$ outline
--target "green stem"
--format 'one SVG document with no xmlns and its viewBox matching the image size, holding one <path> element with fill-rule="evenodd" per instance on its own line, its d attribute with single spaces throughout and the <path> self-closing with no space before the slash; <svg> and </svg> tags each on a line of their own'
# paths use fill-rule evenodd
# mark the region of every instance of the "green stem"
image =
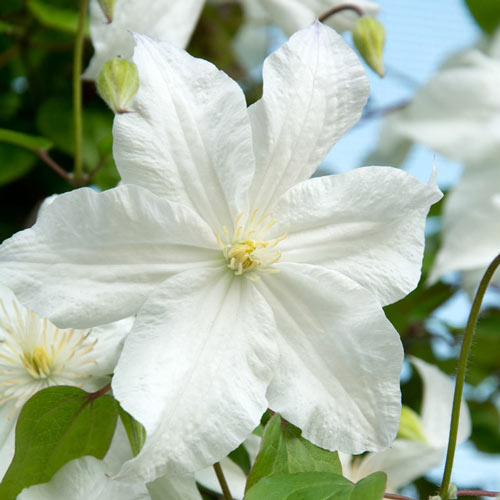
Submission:
<svg viewBox="0 0 500 500">
<path fill-rule="evenodd" d="M 78 26 L 77 31 L 74 49 L 73 74 L 73 112 L 74 134 L 74 168 L 73 173 L 74 179 L 77 184 L 81 182 L 83 178 L 82 161 L 82 86 L 81 84 L 82 60 L 85 30 L 85 24 L 88 7 L 88 0 L 81 0 Z"/>
<path fill-rule="evenodd" d="M 465 330 L 463 341 L 459 358 L 453 404 L 447 454 L 445 468 L 440 493 L 442 500 L 449 500 L 449 489 L 453 464 L 457 441 L 458 429 L 462 397 L 465 380 L 468 358 L 482 302 L 487 288 L 496 270 L 500 264 L 500 253 L 491 263 L 488 267 L 480 283 L 472 304 L 471 310 Z"/>
<path fill-rule="evenodd" d="M 225 500 L 233 500 L 233 498 L 231 494 L 227 483 L 222 470 L 221 466 L 219 462 L 218 462 L 213 465 L 214 469 L 218 480 L 222 490 L 223 496 Z"/>
</svg>

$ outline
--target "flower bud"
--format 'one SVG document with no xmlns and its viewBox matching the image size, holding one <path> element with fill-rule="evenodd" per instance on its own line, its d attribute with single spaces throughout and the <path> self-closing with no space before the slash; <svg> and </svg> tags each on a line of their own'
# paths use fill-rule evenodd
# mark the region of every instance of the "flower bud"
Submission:
<svg viewBox="0 0 500 500">
<path fill-rule="evenodd" d="M 123 58 L 116 57 L 107 61 L 104 64 L 97 78 L 96 83 L 98 91 L 101 97 L 107 104 L 113 112 L 120 114 L 128 112 L 127 107 L 137 91 L 139 86 L 139 79 L 137 67 L 131 62 Z"/>
<path fill-rule="evenodd" d="M 385 30 L 382 24 L 376 19 L 372 17 L 362 17 L 357 22 L 352 32 L 354 44 L 369 67 L 373 69 L 380 77 L 384 77 L 383 53 L 385 42 Z"/>
<path fill-rule="evenodd" d="M 115 0 L 98 0 L 98 2 L 103 12 L 107 19 L 108 23 L 111 23 L 113 19 L 114 6 Z"/>
<path fill-rule="evenodd" d="M 427 442 L 427 439 L 424 433 L 423 427 L 420 416 L 410 408 L 406 406 L 402 406 L 400 425 L 397 437 L 402 439 L 406 439 L 414 441 Z"/>
</svg>

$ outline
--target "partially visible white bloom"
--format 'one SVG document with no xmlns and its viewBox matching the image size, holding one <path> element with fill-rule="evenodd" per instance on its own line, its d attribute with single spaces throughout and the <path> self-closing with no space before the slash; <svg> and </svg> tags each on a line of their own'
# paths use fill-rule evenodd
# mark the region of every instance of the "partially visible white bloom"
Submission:
<svg viewBox="0 0 500 500">
<path fill-rule="evenodd" d="M 378 4 L 370 0 L 357 0 L 346 2 L 343 0 L 242 0 L 245 4 L 245 1 L 258 2 L 263 10 L 267 12 L 270 20 L 275 24 L 281 27 L 286 34 L 290 36 L 295 32 L 310 25 L 316 20 L 334 8 L 342 6 L 346 4 L 357 6 L 366 16 L 375 16 L 379 9 Z M 329 17 L 324 22 L 339 33 L 351 30 L 359 19 L 359 14 L 351 10 L 346 9 Z"/>
<path fill-rule="evenodd" d="M 466 167 L 460 180 L 446 199 L 443 214 L 443 240 L 429 279 L 433 282 L 450 271 L 461 271 L 463 275 L 463 284 L 466 291 L 472 296 L 487 267 L 500 252 L 500 157 L 484 162 L 479 166 L 474 165 Z M 500 285 L 500 271 L 497 271 L 493 277 L 492 283 Z"/>
<path fill-rule="evenodd" d="M 5 473 L 14 453 L 14 434 L 17 417 L 24 403 L 33 395 L 42 389 L 57 385 L 70 385 L 79 387 L 91 392 L 99 389 L 108 382 L 115 366 L 124 340 L 132 325 L 132 319 L 124 319 L 113 324 L 88 330 L 60 329 L 55 326 L 46 318 L 42 318 L 22 305 L 8 288 L 0 285 L 0 478 Z"/>
<path fill-rule="evenodd" d="M 113 392 L 124 408 L 144 425 L 148 436 L 140 453 L 124 465 L 119 476 L 150 481 L 166 473 L 198 471 L 224 457 L 250 434 L 269 407 L 300 428 L 305 438 L 324 448 L 355 453 L 387 447 L 397 432 L 400 410 L 399 376 L 403 351 L 399 336 L 383 313 L 382 306 L 402 298 L 418 284 L 424 244 L 424 225 L 429 206 L 442 196 L 433 179 L 423 184 L 405 172 L 389 167 L 369 167 L 334 176 L 308 179 L 339 138 L 356 123 L 368 96 L 368 83 L 360 61 L 337 32 L 319 23 L 296 33 L 264 62 L 264 97 L 248 108 L 241 87 L 210 63 L 192 57 L 172 45 L 138 35 L 134 59 L 142 82 L 133 102 L 133 112 L 114 118 L 114 156 L 124 184 L 101 194 L 84 188 L 57 197 L 42 213 L 34 227 L 15 235 L 0 247 L 0 272 L 27 304 L 62 325 L 86 326 L 138 314 L 113 376 Z"/>
<path fill-rule="evenodd" d="M 119 55 L 127 59 L 133 55 L 134 43 L 132 32 L 139 32 L 163 40 L 168 41 L 182 48 L 187 45 L 198 19 L 205 0 L 115 0 L 113 20 L 109 23 L 100 6 L 98 0 L 90 0 L 90 33 L 95 52 L 84 74 L 84 78 L 95 80 L 103 64 L 108 60 Z"/>
<path fill-rule="evenodd" d="M 288 37 L 295 32 L 308 26 L 332 9 L 345 4 L 343 0 L 240 0 L 244 13 L 244 20 L 235 37 L 234 46 L 238 61 L 248 70 L 255 68 L 262 62 L 269 49 L 270 42 L 267 27 L 271 25 L 279 26 Z M 344 10 L 328 18 L 325 23 L 340 33 L 351 30 L 359 19 L 359 14 L 351 10 Z M 366 16 L 375 16 L 379 9 L 378 4 L 369 0 L 355 0 L 348 3 L 361 9 Z"/>
<path fill-rule="evenodd" d="M 455 161 L 478 166 L 484 159 L 500 157 L 500 82 L 500 40 L 499 35 L 494 43 L 482 49 L 474 48 L 453 56 L 431 80 L 421 88 L 407 106 L 390 114 L 383 126 L 378 147 L 367 160 L 378 164 L 389 162 L 398 165 L 402 163 L 414 142 L 420 143 Z"/>
<path fill-rule="evenodd" d="M 112 479 L 124 462 L 132 457 L 130 446 L 127 436 L 122 425 L 119 421 L 110 447 L 104 459 L 100 460 L 93 457 L 83 457 L 69 462 L 58 471 L 48 483 L 32 486 L 26 489 L 18 496 L 18 500 L 202 500 L 195 483 L 193 476 L 183 476 L 163 477 L 147 485 L 140 483 L 125 483 Z"/>
<path fill-rule="evenodd" d="M 436 367 L 415 357 L 409 358 L 417 369 L 423 383 L 423 399 L 420 417 L 420 427 L 422 438 L 413 440 L 400 438 L 396 439 L 388 449 L 381 452 L 371 453 L 362 457 L 341 456 L 343 464 L 343 474 L 353 481 L 357 481 L 377 471 L 384 471 L 387 475 L 387 491 L 394 491 L 408 484 L 442 462 L 445 458 L 448 440 L 453 400 L 454 384 L 451 379 Z M 471 435 L 471 423 L 470 414 L 466 403 L 462 402 L 458 435 L 458 443 L 462 443 Z"/>
</svg>

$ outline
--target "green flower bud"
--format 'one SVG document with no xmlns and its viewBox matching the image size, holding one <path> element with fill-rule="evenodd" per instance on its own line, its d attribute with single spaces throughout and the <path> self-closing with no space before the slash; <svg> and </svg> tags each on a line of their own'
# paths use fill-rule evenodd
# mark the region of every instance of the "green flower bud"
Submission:
<svg viewBox="0 0 500 500">
<path fill-rule="evenodd" d="M 115 0 L 98 0 L 98 2 L 102 10 L 108 21 L 108 23 L 111 23 L 113 19 L 113 15 L 114 9 Z"/>
<path fill-rule="evenodd" d="M 138 70 L 134 63 L 120 57 L 116 57 L 107 61 L 104 64 L 97 78 L 96 82 L 98 91 L 101 97 L 114 112 L 119 114 L 128 112 L 127 107 L 137 91 L 139 86 L 139 81 Z"/>
<path fill-rule="evenodd" d="M 384 77 L 383 53 L 385 42 L 385 30 L 382 24 L 376 19 L 372 17 L 362 17 L 357 22 L 352 32 L 354 44 L 369 67 L 373 69 L 380 77 Z"/>
<path fill-rule="evenodd" d="M 410 408 L 404 405 L 402 408 L 400 424 L 397 437 L 402 439 L 406 439 L 414 441 L 427 442 L 427 438 L 425 436 L 420 416 Z"/>
</svg>

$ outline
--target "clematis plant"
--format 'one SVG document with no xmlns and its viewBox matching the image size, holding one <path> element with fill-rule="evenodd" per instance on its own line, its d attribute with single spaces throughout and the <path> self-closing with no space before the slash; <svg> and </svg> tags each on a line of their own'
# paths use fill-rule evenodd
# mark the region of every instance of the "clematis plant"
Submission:
<svg viewBox="0 0 500 500">
<path fill-rule="evenodd" d="M 139 70 L 140 86 L 130 113 L 116 116 L 114 126 L 114 156 L 124 184 L 101 194 L 84 188 L 59 196 L 44 210 L 34 227 L 15 235 L 0 246 L 1 279 L 19 293 L 24 302 L 62 326 L 72 324 L 85 327 L 138 313 L 113 375 L 112 389 L 121 406 L 146 427 L 147 439 L 140 453 L 124 465 L 118 477 L 149 482 L 165 473 L 196 471 L 215 462 L 241 443 L 255 427 L 268 406 L 302 429 L 305 438 L 327 449 L 355 453 L 387 447 L 397 432 L 400 410 L 399 375 L 403 354 L 398 334 L 383 314 L 382 306 L 401 298 L 417 285 L 420 273 L 425 217 L 430 205 L 442 197 L 433 180 L 427 185 L 394 168 L 370 167 L 335 176 L 307 180 L 336 141 L 357 121 L 368 96 L 368 84 L 360 62 L 338 34 L 319 22 L 296 34 L 264 63 L 264 97 L 247 109 L 241 88 L 207 61 L 195 59 L 173 45 L 137 35 L 134 61 Z"/>
<path fill-rule="evenodd" d="M 434 366 L 415 357 L 409 358 L 417 370 L 422 380 L 423 386 L 423 397 L 421 413 L 418 415 L 408 408 L 404 407 L 398 437 L 386 450 L 361 457 L 344 457 L 343 464 L 343 474 L 351 480 L 356 481 L 376 471 L 383 471 L 387 473 L 387 491 L 393 491 L 397 490 L 423 475 L 432 468 L 441 464 L 446 455 L 453 398 L 454 385 L 451 379 Z M 471 434 L 471 419 L 466 403 L 462 401 L 461 418 L 458 431 L 458 443 L 464 442 Z"/>
</svg>

